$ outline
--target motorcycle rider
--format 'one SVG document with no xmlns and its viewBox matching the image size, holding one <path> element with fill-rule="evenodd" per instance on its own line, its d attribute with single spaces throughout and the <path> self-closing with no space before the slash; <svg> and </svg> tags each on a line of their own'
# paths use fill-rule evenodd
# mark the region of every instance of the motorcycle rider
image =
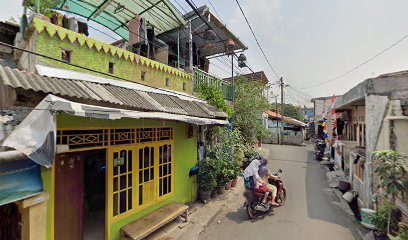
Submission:
<svg viewBox="0 0 408 240">
<path fill-rule="evenodd" d="M 269 208 L 271 203 L 267 202 L 267 198 L 269 194 L 270 193 L 268 188 L 264 188 L 265 184 L 262 180 L 258 173 L 260 167 L 266 166 L 268 162 L 266 158 L 261 157 L 260 160 L 256 159 L 253 160 L 244 171 L 244 175 L 245 187 L 249 189 L 255 189 L 258 191 L 262 190 L 262 192 L 264 195 L 262 202 L 259 207 L 263 210 L 265 211 Z"/>
</svg>

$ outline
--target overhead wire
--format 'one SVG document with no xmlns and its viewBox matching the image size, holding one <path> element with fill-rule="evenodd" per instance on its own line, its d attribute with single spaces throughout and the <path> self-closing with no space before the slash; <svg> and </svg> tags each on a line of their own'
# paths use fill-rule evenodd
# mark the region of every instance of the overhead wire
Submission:
<svg viewBox="0 0 408 240">
<path fill-rule="evenodd" d="M 94 27 L 90 26 L 88 26 L 94 30 L 99 32 L 107 36 L 108 36 L 116 41 L 118 40 L 117 38 L 113 37 L 109 34 Z M 87 10 L 91 10 L 90 9 L 83 5 L 77 2 L 74 1 L 72 2 L 83 8 Z M 136 33 L 128 29 L 129 32 L 140 36 L 139 37 L 140 38 L 144 40 L 149 40 L 144 37 L 139 35 L 139 33 Z M 178 54 L 174 53 L 173 51 L 169 50 L 169 54 L 176 57 L 179 57 Z M 242 70 L 236 65 L 234 65 L 237 70 L 238 71 L 242 73 Z M 168 40 L 173 40 L 168 37 L 164 35 L 160 36 Z M 181 45 L 180 48 L 186 51 L 187 51 L 187 48 Z M 160 45 L 153 43 L 153 47 L 154 46 L 160 47 Z M 105 20 L 110 21 L 108 22 L 114 23 L 109 19 L 105 18 Z M 202 39 L 204 38 L 200 35 L 198 34 L 196 35 Z M 215 46 L 217 49 L 221 51 L 217 46 Z M 229 62 L 228 58 L 225 62 Z M 219 35 L 218 37 L 222 40 L 222 39 Z M 224 58 L 227 58 L 225 55 Z M 238 58 L 235 55 L 236 59 Z M 140 5 L 142 8 L 144 7 Z M 231 68 L 231 64 L 230 67 L 228 68 Z M 131 17 L 130 14 L 129 17 Z M 131 0 L 133 1 L 135 0 Z"/>
<path fill-rule="evenodd" d="M 255 34 L 254 31 L 247 18 L 238 0 L 235 0 L 241 12 L 244 17 L 247 24 L 258 46 L 266 61 L 272 71 L 276 77 L 277 78 L 279 79 L 279 76 L 273 67 L 266 55 L 258 40 L 258 39 Z"/>
<path fill-rule="evenodd" d="M 231 49 L 230 48 L 225 41 L 219 35 L 208 22 L 204 19 L 203 18 L 200 14 L 197 9 L 197 7 L 193 1 L 191 0 L 185 0 L 193 10 L 196 14 L 204 23 L 210 29 L 214 31 L 214 32 L 227 48 L 231 50 L 231 52 L 236 58 L 238 61 L 238 57 L 236 53 Z M 254 72 L 249 66 L 248 68 L 254 73 Z"/>
<path fill-rule="evenodd" d="M 400 43 L 407 38 L 408 38 L 408 33 L 401 38 L 373 56 L 354 67 L 347 71 L 335 77 L 317 84 L 311 86 L 300 88 L 301 89 L 308 89 L 321 86 L 328 83 L 332 82 L 345 76 L 353 72 L 359 68 L 367 64 L 372 61 L 376 58 L 389 50 Z"/>
<path fill-rule="evenodd" d="M 45 58 L 74 67 L 96 73 L 113 78 L 126 81 L 133 82 L 132 80 L 113 75 L 105 72 L 100 71 L 90 68 L 71 63 L 52 57 L 36 52 L 21 48 L 4 42 L 0 42 L 0 45 L 4 46 L 30 54 Z M 136 83 L 138 84 L 155 89 L 157 89 L 166 92 L 173 93 L 175 92 L 166 89 L 150 86 L 149 85 L 138 82 Z"/>
<path fill-rule="evenodd" d="M 221 19 L 220 15 L 212 3 L 211 0 L 207 0 L 209 3 L 211 7 L 212 7 L 219 19 Z"/>
</svg>

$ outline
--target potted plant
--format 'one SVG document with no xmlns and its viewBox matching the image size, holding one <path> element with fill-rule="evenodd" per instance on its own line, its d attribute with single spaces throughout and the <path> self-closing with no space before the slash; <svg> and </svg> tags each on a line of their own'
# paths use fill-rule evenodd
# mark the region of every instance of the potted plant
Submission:
<svg viewBox="0 0 408 240">
<path fill-rule="evenodd" d="M 47 21 L 50 22 L 50 20 L 51 16 L 52 18 L 53 8 L 57 7 L 60 2 L 59 0 L 41 0 L 40 3 L 39 8 L 39 12 L 42 16 L 42 19 Z M 23 3 L 24 7 L 26 7 L 34 12 L 38 12 L 37 7 L 37 1 L 35 0 L 25 0 Z"/>
<path fill-rule="evenodd" d="M 382 225 L 376 226 L 382 231 L 388 233 L 392 230 L 395 230 L 394 221 L 398 220 L 397 219 L 397 214 L 395 213 L 396 205 L 396 199 L 400 193 L 403 199 L 408 190 L 407 168 L 406 158 L 402 155 L 395 151 L 389 150 L 379 151 L 373 153 L 373 158 L 380 161 L 379 166 L 375 170 L 379 177 L 380 181 L 380 187 L 384 189 L 387 195 L 390 200 L 391 207 L 387 206 L 388 207 L 383 210 L 388 212 L 387 226 L 386 230 Z M 380 224 L 380 221 L 374 217 L 373 220 Z"/>
<path fill-rule="evenodd" d="M 386 238 L 386 234 L 389 230 L 387 229 L 396 229 L 398 224 L 397 216 L 398 214 L 398 208 L 394 205 L 388 201 L 386 201 L 379 205 L 377 210 L 370 218 L 371 223 L 375 225 L 377 232 L 375 232 L 375 238 L 378 239 L 382 239 Z"/>
<path fill-rule="evenodd" d="M 218 194 L 222 194 L 225 193 L 225 186 L 228 182 L 229 180 L 228 176 L 228 172 L 226 168 L 226 162 L 223 160 L 213 160 L 215 172 L 214 170 L 217 186 Z"/>
<path fill-rule="evenodd" d="M 215 177 L 213 169 L 212 160 L 208 159 L 202 161 L 200 161 L 198 165 L 199 167 L 198 174 L 199 192 L 199 196 L 201 200 L 203 203 L 207 203 L 210 199 L 211 192 L 217 187 L 217 183 Z"/>
<path fill-rule="evenodd" d="M 235 161 L 233 161 L 233 177 L 231 186 L 234 187 L 236 187 L 238 179 L 238 175 L 241 173 L 241 169 L 239 164 Z"/>
</svg>

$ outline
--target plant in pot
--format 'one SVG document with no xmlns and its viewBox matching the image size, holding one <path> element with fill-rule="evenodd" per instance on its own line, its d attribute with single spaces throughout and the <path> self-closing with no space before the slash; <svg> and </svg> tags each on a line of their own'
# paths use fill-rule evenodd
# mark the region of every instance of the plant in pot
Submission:
<svg viewBox="0 0 408 240">
<path fill-rule="evenodd" d="M 201 200 L 203 203 L 207 203 L 210 199 L 211 192 L 217 187 L 217 183 L 215 177 L 215 173 L 214 175 L 212 160 L 210 159 L 205 159 L 207 160 L 200 161 L 198 165 L 199 167 L 198 175 L 199 191 L 199 196 Z"/>
<path fill-rule="evenodd" d="M 391 233 L 391 231 L 395 231 L 396 228 L 393 224 L 396 219 L 397 221 L 397 214 L 395 214 L 394 209 L 397 209 L 396 204 L 396 200 L 399 194 L 403 199 L 408 191 L 408 180 L 407 176 L 408 168 L 406 160 L 406 157 L 395 151 L 389 150 L 383 151 L 377 151 L 373 153 L 373 158 L 380 161 L 379 166 L 375 170 L 379 177 L 380 181 L 380 187 L 384 189 L 387 195 L 390 200 L 391 207 L 387 207 L 384 211 L 388 211 L 387 227 L 385 230 L 382 225 L 377 227 L 382 231 L 387 233 Z M 375 217 L 372 221 L 376 221 Z"/>
<path fill-rule="evenodd" d="M 227 176 L 229 180 L 226 185 L 226 190 L 230 190 L 232 186 L 232 182 L 235 177 L 234 165 L 234 161 L 233 160 L 224 161 L 226 162 L 226 176 Z"/>
<path fill-rule="evenodd" d="M 385 237 L 386 237 L 386 232 L 388 232 L 388 229 L 396 229 L 398 224 L 397 216 L 399 215 L 398 211 L 399 212 L 397 207 L 388 201 L 386 201 L 381 204 L 378 207 L 377 211 L 371 216 L 370 217 L 371 222 L 376 226 L 378 232 L 375 233 L 375 237 L 381 239 Z"/>
<path fill-rule="evenodd" d="M 43 19 L 49 21 L 52 16 L 53 10 L 53 8 L 57 7 L 58 5 L 61 1 L 57 0 L 41 0 L 39 6 L 39 13 L 42 15 Z M 37 4 L 37 0 L 26 0 L 23 2 L 23 6 L 26 7 L 32 11 L 37 13 L 38 12 L 37 8 L 38 8 Z"/>
<path fill-rule="evenodd" d="M 241 173 L 241 169 L 239 164 L 235 161 L 233 161 L 232 168 L 233 166 L 233 171 L 232 182 L 231 186 L 234 187 L 236 187 L 238 179 L 239 174 Z"/>
<path fill-rule="evenodd" d="M 228 172 L 226 168 L 226 162 L 222 160 L 214 160 L 213 163 L 214 163 L 215 175 L 216 173 L 215 177 L 217 185 L 218 194 L 222 194 L 225 193 L 225 186 L 229 181 Z"/>
</svg>

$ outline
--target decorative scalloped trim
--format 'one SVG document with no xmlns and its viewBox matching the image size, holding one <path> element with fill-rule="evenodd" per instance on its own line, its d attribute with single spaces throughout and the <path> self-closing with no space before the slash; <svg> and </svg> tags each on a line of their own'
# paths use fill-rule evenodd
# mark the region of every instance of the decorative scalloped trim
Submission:
<svg viewBox="0 0 408 240">
<path fill-rule="evenodd" d="M 105 53 L 111 52 L 109 53 L 113 56 L 117 55 L 119 59 L 123 57 L 123 58 L 132 62 L 134 61 L 141 64 L 151 68 L 155 70 L 163 71 L 166 73 L 170 74 L 184 78 L 193 79 L 193 75 L 179 70 L 162 63 L 143 57 L 120 48 L 101 42 L 83 35 L 61 27 L 55 25 L 38 18 L 34 17 L 33 20 L 33 24 L 35 29 L 38 33 L 42 33 L 45 29 L 49 36 L 53 37 L 56 33 L 60 39 L 63 40 L 67 37 L 71 43 L 77 41 L 80 46 L 82 46 L 86 43 L 87 47 L 91 49 L 93 47 L 99 52 L 102 48 Z"/>
</svg>

